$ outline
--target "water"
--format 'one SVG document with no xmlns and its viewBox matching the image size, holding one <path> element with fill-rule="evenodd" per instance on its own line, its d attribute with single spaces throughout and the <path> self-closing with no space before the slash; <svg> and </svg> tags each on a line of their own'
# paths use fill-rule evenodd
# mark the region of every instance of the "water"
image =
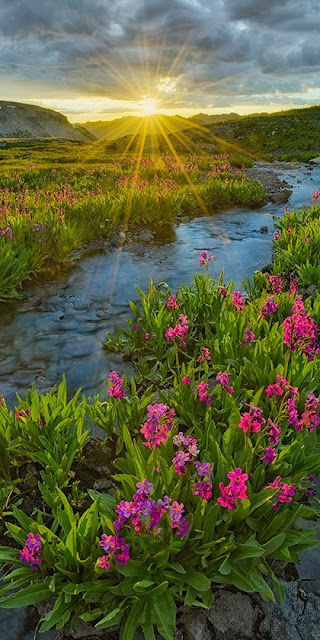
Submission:
<svg viewBox="0 0 320 640">
<path fill-rule="evenodd" d="M 123 369 L 122 356 L 106 353 L 102 345 L 106 332 L 124 324 L 129 311 L 128 300 L 137 298 L 135 287 L 147 288 L 150 275 L 157 282 L 166 281 L 172 289 L 191 281 L 198 264 L 199 251 L 206 249 L 215 256 L 211 272 L 216 277 L 224 267 L 226 281 L 232 279 L 238 288 L 244 279 L 258 269 L 270 262 L 274 227 L 273 215 L 284 215 L 284 206 L 270 203 L 255 211 L 237 207 L 210 217 L 202 217 L 176 226 L 167 239 L 159 237 L 148 243 L 135 243 L 122 249 L 101 250 L 82 258 L 73 272 L 46 283 L 35 285 L 24 293 L 24 300 L 0 306 L 0 391 L 12 406 L 17 390 L 22 395 L 34 382 L 39 390 L 45 390 L 58 383 L 65 371 L 70 394 L 80 387 L 89 395 L 103 390 L 108 373 L 113 369 Z M 278 169 L 279 177 L 286 179 L 293 188 L 289 207 L 310 203 L 312 194 L 320 185 L 320 166 L 311 171 L 304 165 L 287 170 L 280 165 Z M 267 233 L 260 233 L 261 226 L 269 228 Z"/>
<path fill-rule="evenodd" d="M 106 353 L 102 345 L 106 332 L 124 324 L 128 315 L 128 299 L 136 299 L 135 285 L 146 290 L 150 276 L 157 282 L 166 281 L 172 289 L 191 281 L 198 264 L 199 252 L 204 248 L 214 255 L 212 272 L 215 277 L 225 268 L 225 281 L 232 279 L 238 288 L 243 280 L 271 261 L 274 215 L 283 216 L 284 207 L 269 203 L 258 210 L 253 211 L 237 207 L 209 218 L 203 217 L 177 225 L 167 241 L 159 237 L 148 243 L 135 243 L 120 250 L 98 251 L 82 259 L 71 273 L 40 285 L 35 285 L 26 291 L 22 301 L 0 306 L 0 390 L 10 405 L 14 403 L 16 390 L 23 395 L 34 381 L 39 390 L 44 390 L 59 382 L 65 371 L 70 394 L 81 386 L 86 394 L 93 394 L 104 389 L 108 373 L 115 368 L 121 372 L 124 368 L 121 356 Z M 311 194 L 320 187 L 320 166 L 311 170 L 304 165 L 289 169 L 278 165 L 279 177 L 288 181 L 293 191 L 289 203 L 290 208 L 311 203 Z M 23 611 L 0 610 L 0 640 L 32 640 L 33 634 L 25 620 Z M 302 577 L 319 577 L 319 551 L 304 554 L 300 568 Z M 45 634 L 42 640 L 51 640 L 53 635 Z M 260 233 L 262 225 L 268 228 L 267 233 Z"/>
</svg>

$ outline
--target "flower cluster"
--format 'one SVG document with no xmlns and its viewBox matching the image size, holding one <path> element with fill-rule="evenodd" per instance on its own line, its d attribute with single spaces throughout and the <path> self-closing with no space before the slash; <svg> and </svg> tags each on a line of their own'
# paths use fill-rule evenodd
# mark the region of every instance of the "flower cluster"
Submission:
<svg viewBox="0 0 320 640">
<path fill-rule="evenodd" d="M 245 483 L 248 479 L 248 475 L 245 473 L 243 473 L 241 468 L 236 468 L 235 470 L 228 473 L 228 478 L 230 482 L 226 487 L 222 481 L 219 485 L 221 496 L 217 498 L 217 502 L 223 507 L 229 509 L 236 509 L 236 503 L 235 505 L 237 499 L 245 500 L 247 497 L 247 487 Z"/>
<path fill-rule="evenodd" d="M 276 312 L 278 308 L 278 304 L 275 301 L 274 296 L 268 296 L 261 309 L 260 310 L 260 316 L 265 319 L 267 315 L 271 315 L 271 314 Z"/>
<path fill-rule="evenodd" d="M 184 435 L 183 432 L 179 432 L 178 434 L 173 437 L 173 441 L 174 445 L 181 448 L 176 452 L 174 457 L 172 461 L 175 471 L 178 475 L 182 475 L 186 471 L 186 467 L 187 463 L 193 463 L 199 452 L 197 440 L 189 435 Z"/>
<path fill-rule="evenodd" d="M 235 290 L 232 294 L 232 300 L 234 305 L 239 311 L 243 310 L 245 303 L 243 296 L 243 294 L 239 291 Z"/>
<path fill-rule="evenodd" d="M 153 489 L 153 484 L 146 479 L 137 483 L 137 489 L 130 502 L 126 501 L 121 501 L 116 508 L 117 517 L 114 523 L 115 529 L 118 533 L 125 524 L 132 525 L 135 531 L 141 534 L 146 533 L 151 534 L 153 530 L 159 534 L 160 528 L 160 521 L 167 513 L 170 527 L 176 534 L 184 537 L 188 534 L 190 527 L 184 515 L 184 507 L 183 503 L 179 503 L 166 496 L 162 499 L 155 500 L 150 497 L 151 490 Z"/>
<path fill-rule="evenodd" d="M 143 444 L 150 449 L 155 448 L 159 448 L 161 443 L 165 442 L 168 438 L 173 425 L 173 421 L 175 414 L 175 410 L 162 403 L 147 406 L 147 419 L 141 428 L 140 431 L 145 437 Z"/>
<path fill-rule="evenodd" d="M 283 342 L 288 346 L 291 351 L 301 350 L 301 352 L 307 355 L 308 359 L 312 359 L 320 350 L 317 340 L 318 329 L 314 320 L 306 310 L 303 301 L 298 297 L 291 310 L 291 314 L 283 321 L 282 326 L 284 327 Z"/>
<path fill-rule="evenodd" d="M 115 563 L 117 566 L 126 565 L 130 559 L 130 548 L 121 537 L 103 534 L 99 542 L 99 546 L 101 546 L 105 552 L 106 555 L 99 557 L 96 563 L 96 567 L 102 569 L 109 570 Z"/>
<path fill-rule="evenodd" d="M 188 330 L 188 319 L 186 315 L 180 314 L 179 317 L 180 322 L 175 325 L 175 327 L 170 327 L 165 331 L 165 336 L 168 340 L 172 339 L 173 340 L 178 339 L 180 346 L 185 346 L 186 343 L 185 340 Z"/>
<path fill-rule="evenodd" d="M 121 400 L 125 397 L 125 395 L 123 381 L 118 375 L 116 371 L 112 371 L 109 375 L 109 381 L 108 392 L 111 397 L 114 397 Z"/>
<path fill-rule="evenodd" d="M 29 564 L 32 570 L 38 570 L 43 563 L 43 559 L 41 555 L 42 549 L 42 545 L 41 541 L 40 534 L 33 534 L 32 532 L 28 532 L 26 540 L 23 549 L 19 553 L 20 559 L 27 564 Z"/>
<path fill-rule="evenodd" d="M 233 394 L 235 390 L 234 389 L 229 383 L 230 383 L 230 374 L 228 374 L 224 372 L 219 372 L 216 376 L 216 381 L 220 383 L 222 386 L 226 388 L 226 390 L 229 394 Z"/>
<path fill-rule="evenodd" d="M 206 250 L 202 250 L 200 254 L 199 266 L 207 266 L 208 262 L 213 260 L 213 256 L 212 255 L 208 255 L 208 253 Z"/>
<path fill-rule="evenodd" d="M 250 431 L 256 434 L 267 421 L 262 417 L 262 412 L 259 407 L 255 407 L 249 404 L 249 411 L 244 413 L 242 416 L 238 426 L 240 428 L 246 433 Z"/>
<path fill-rule="evenodd" d="M 202 345 L 201 350 L 202 353 L 198 356 L 197 360 L 198 362 L 202 362 L 204 360 L 210 361 L 211 360 L 211 356 L 210 351 L 207 347 L 203 346 Z"/>
<path fill-rule="evenodd" d="M 212 401 L 210 396 L 208 392 L 209 386 L 208 384 L 203 381 L 197 385 L 198 395 L 201 402 L 205 402 L 208 406 L 212 404 Z"/>
<path fill-rule="evenodd" d="M 188 376 L 182 376 L 181 381 L 184 385 L 190 385 L 192 382 L 191 378 Z"/>
<path fill-rule="evenodd" d="M 277 476 L 273 482 L 268 484 L 269 487 L 275 488 L 279 490 L 279 493 L 276 494 L 277 502 L 273 505 L 273 509 L 278 510 L 280 506 L 280 504 L 285 503 L 290 503 L 295 495 L 295 489 L 294 485 L 292 485 L 282 482 L 281 477 Z"/>
<path fill-rule="evenodd" d="M 312 194 L 312 201 L 315 202 L 318 200 L 320 200 L 320 190 L 317 191 Z"/>
<path fill-rule="evenodd" d="M 195 466 L 197 473 L 200 479 L 194 483 L 193 490 L 194 495 L 198 495 L 203 500 L 209 501 L 212 497 L 212 483 L 211 479 L 212 467 L 211 463 L 196 461 Z"/>
<path fill-rule="evenodd" d="M 304 410 L 301 415 L 301 417 L 297 426 L 297 431 L 307 430 L 312 432 L 318 427 L 320 423 L 319 406 L 320 402 L 320 398 L 316 397 L 314 393 L 310 393 L 307 397 Z"/>
<path fill-rule="evenodd" d="M 244 330 L 243 335 L 243 337 L 241 341 L 241 344 L 245 344 L 253 342 L 254 338 L 255 340 L 255 335 L 248 327 Z"/>
<path fill-rule="evenodd" d="M 175 295 L 174 294 L 170 294 L 167 303 L 167 307 L 169 308 L 173 308 L 174 310 L 178 309 L 178 306 Z"/>
<path fill-rule="evenodd" d="M 282 280 L 280 276 L 278 275 L 269 275 L 267 279 L 270 285 L 271 291 L 273 294 L 276 293 L 281 293 L 284 289 L 284 285 Z"/>
</svg>

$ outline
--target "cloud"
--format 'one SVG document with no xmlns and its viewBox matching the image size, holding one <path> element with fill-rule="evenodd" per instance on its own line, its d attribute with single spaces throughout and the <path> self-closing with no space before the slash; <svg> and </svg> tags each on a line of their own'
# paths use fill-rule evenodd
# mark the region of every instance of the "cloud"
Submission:
<svg viewBox="0 0 320 640">
<path fill-rule="evenodd" d="M 196 0 L 112 0 L 27 0 L 0 0 L 0 98 L 19 95 L 19 82 L 21 87 L 21 99 L 30 99 L 48 95 L 73 99 L 88 96 L 126 101 L 139 101 L 143 95 L 155 97 L 163 108 L 178 107 L 188 104 L 200 109 L 209 104 L 216 106 L 226 103 L 231 106 L 244 99 L 248 105 L 272 99 L 276 102 L 295 100 L 308 101 L 308 87 L 320 91 L 320 46 L 317 39 L 320 26 L 320 0 Z"/>
</svg>

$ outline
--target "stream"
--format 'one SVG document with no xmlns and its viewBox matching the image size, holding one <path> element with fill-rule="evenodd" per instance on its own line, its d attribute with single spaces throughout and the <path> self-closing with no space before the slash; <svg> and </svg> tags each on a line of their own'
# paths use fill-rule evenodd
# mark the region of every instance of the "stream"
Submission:
<svg viewBox="0 0 320 640">
<path fill-rule="evenodd" d="M 4 395 L 9 405 L 14 405 L 16 392 L 23 395 L 34 382 L 38 390 L 45 391 L 61 380 L 62 374 L 66 373 L 69 395 L 81 386 L 86 396 L 105 391 L 108 373 L 115 368 L 122 373 L 128 365 L 122 361 L 121 355 L 107 353 L 102 346 L 106 333 L 124 325 L 130 312 L 128 299 L 137 300 L 136 286 L 146 290 L 150 275 L 156 283 L 166 281 L 172 290 L 191 281 L 198 266 L 200 250 L 205 249 L 215 257 L 209 272 L 216 278 L 225 268 L 225 282 L 232 279 L 238 289 L 247 277 L 270 262 L 274 229 L 274 216 L 283 216 L 285 206 L 268 203 L 258 210 L 236 207 L 209 217 L 200 217 L 177 225 L 157 237 L 142 230 L 135 241 L 120 248 L 105 248 L 85 253 L 73 270 L 47 282 L 33 285 L 25 290 L 21 300 L 0 305 L 0 394 Z M 291 208 L 311 204 L 311 196 L 320 186 L 320 165 L 311 169 L 309 165 L 286 165 L 278 162 L 273 168 L 280 179 L 288 182 L 293 192 L 287 205 Z M 32 623 L 26 624 L 23 611 L 0 610 L 0 640 L 33 640 Z M 300 566 L 301 578 L 319 578 L 319 551 L 305 553 Z M 43 640 L 53 638 L 55 633 L 42 635 Z"/>
</svg>

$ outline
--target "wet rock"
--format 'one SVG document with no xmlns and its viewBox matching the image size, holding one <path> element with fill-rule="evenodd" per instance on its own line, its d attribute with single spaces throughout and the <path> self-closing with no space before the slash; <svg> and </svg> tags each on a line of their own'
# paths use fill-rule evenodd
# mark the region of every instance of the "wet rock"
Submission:
<svg viewBox="0 0 320 640">
<path fill-rule="evenodd" d="M 298 596 L 298 581 L 293 581 L 285 583 L 285 600 L 283 603 L 275 602 L 262 602 L 261 607 L 265 615 L 264 619 L 260 625 L 259 630 L 262 635 L 264 634 L 272 640 L 300 640 L 302 639 L 297 629 L 297 624 L 300 617 L 303 613 L 305 606 L 303 602 Z M 311 638 L 306 639 L 304 640 L 311 640 Z"/>
<path fill-rule="evenodd" d="M 319 156 L 317 157 L 316 157 L 310 160 L 309 161 L 310 164 L 320 165 L 320 156 Z"/>
<path fill-rule="evenodd" d="M 288 189 L 281 189 L 283 190 L 274 193 L 270 195 L 270 201 L 278 205 L 286 203 L 289 199 L 292 193 L 292 190 Z"/>
<path fill-rule="evenodd" d="M 183 629 L 183 640 L 212 640 L 212 634 L 208 624 L 207 615 L 207 611 L 200 609 L 191 609 L 182 615 L 181 622 Z"/>
<path fill-rule="evenodd" d="M 150 230 L 146 229 L 144 229 L 138 233 L 136 239 L 140 242 L 151 242 L 153 239 L 153 234 Z"/>
<path fill-rule="evenodd" d="M 253 631 L 254 613 L 251 601 L 249 597 L 240 593 L 233 593 L 226 591 L 221 591 L 219 597 L 214 601 L 209 610 L 208 614 L 208 618 L 214 630 L 216 640 L 239 640 L 239 638 L 253 638 Z"/>
<path fill-rule="evenodd" d="M 266 226 L 261 226 L 260 229 L 260 233 L 265 234 L 269 233 L 268 232 L 268 227 Z"/>
</svg>

